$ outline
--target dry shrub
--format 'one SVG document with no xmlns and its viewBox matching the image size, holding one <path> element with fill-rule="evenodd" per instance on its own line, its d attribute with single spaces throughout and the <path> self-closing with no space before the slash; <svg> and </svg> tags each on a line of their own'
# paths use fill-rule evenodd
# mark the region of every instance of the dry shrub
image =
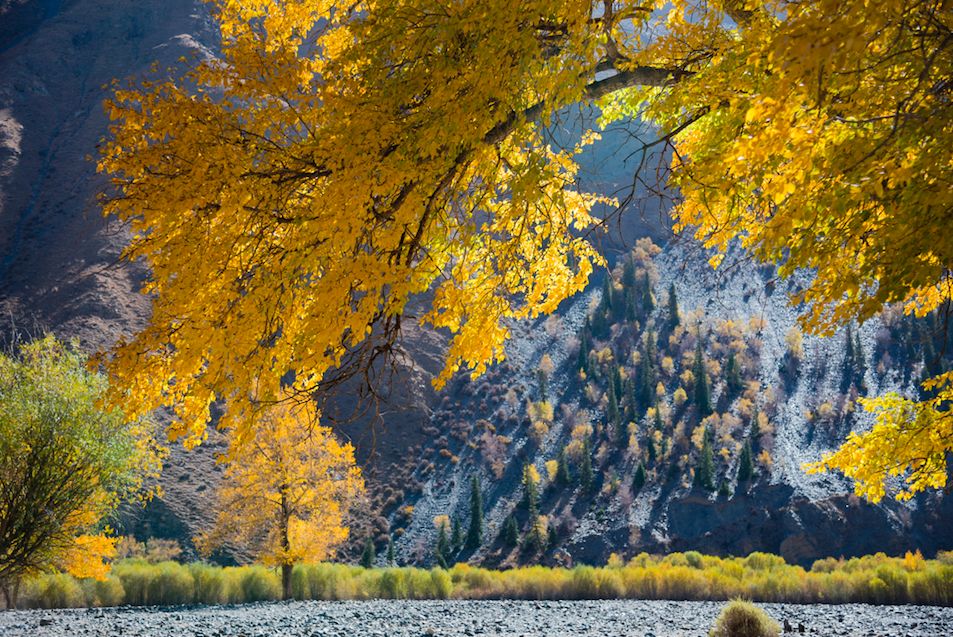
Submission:
<svg viewBox="0 0 953 637">
<path fill-rule="evenodd" d="M 740 600 L 733 600 L 722 610 L 709 634 L 709 637 L 776 637 L 781 634 L 779 624 L 760 608 L 749 602 Z"/>
</svg>

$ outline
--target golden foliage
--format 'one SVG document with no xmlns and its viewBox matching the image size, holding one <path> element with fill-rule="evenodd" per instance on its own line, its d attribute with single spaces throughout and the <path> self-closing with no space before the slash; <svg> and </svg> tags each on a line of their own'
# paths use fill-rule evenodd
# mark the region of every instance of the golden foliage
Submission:
<svg viewBox="0 0 953 637">
<path fill-rule="evenodd" d="M 939 390 L 934 398 L 919 402 L 905 398 L 893 393 L 871 399 L 861 398 L 860 404 L 876 414 L 875 425 L 865 433 L 851 432 L 843 446 L 833 453 L 825 455 L 820 462 L 807 465 L 807 470 L 814 473 L 830 469 L 837 469 L 854 480 L 856 493 L 876 502 L 882 499 L 886 493 L 886 482 L 889 477 L 902 475 L 904 487 L 897 493 L 897 499 L 908 499 L 918 492 L 928 488 L 944 488 L 947 483 L 947 455 L 953 447 L 953 416 L 948 409 L 953 396 L 953 373 L 949 372 L 926 382 L 925 387 Z"/>
<path fill-rule="evenodd" d="M 550 148 L 537 121 L 585 95 L 585 78 L 598 56 L 599 34 L 590 23 L 590 6 L 571 0 L 532 0 L 515 11 L 503 0 L 468 0 L 445 12 L 429 11 L 427 3 L 263 1 L 214 1 L 222 42 L 221 59 L 198 63 L 184 78 L 150 80 L 117 89 L 105 107 L 113 123 L 98 164 L 114 186 L 103 210 L 133 225 L 134 239 L 125 256 L 146 261 L 152 273 L 145 289 L 153 298 L 152 321 L 133 340 L 120 345 L 111 364 L 118 394 L 138 415 L 169 403 L 175 410 L 170 436 L 200 443 L 213 401 L 224 400 L 223 426 L 234 430 L 252 426 L 249 387 L 264 401 L 278 398 L 285 373 L 295 370 L 294 390 L 311 392 L 330 372 L 359 357 L 376 327 L 392 338 L 408 300 L 429 291 L 433 302 L 423 321 L 453 334 L 439 386 L 461 367 L 478 375 L 504 356 L 505 320 L 549 314 L 567 297 L 583 289 L 601 257 L 579 233 L 593 226 L 592 208 L 610 200 L 577 190 L 575 155 L 599 136 L 590 131 L 575 149 Z M 544 25 L 558 41 L 560 55 L 553 56 L 533 25 Z M 543 97 L 545 105 L 528 116 L 521 113 Z"/>
<path fill-rule="evenodd" d="M 218 495 L 219 505 L 214 527 L 198 537 L 195 542 L 205 554 L 224 543 L 250 550 L 264 564 L 282 565 L 327 559 L 348 535 L 345 517 L 349 507 L 364 488 L 360 470 L 355 464 L 351 444 L 341 444 L 327 427 L 313 425 L 315 417 L 311 403 L 293 404 L 281 403 L 260 414 L 249 438 L 239 437 L 233 432 L 223 484 Z"/>
<path fill-rule="evenodd" d="M 84 534 L 76 537 L 72 548 L 63 559 L 60 565 L 64 571 L 77 578 L 90 578 L 100 581 L 105 581 L 110 569 L 108 562 L 116 555 L 116 543 L 118 538 L 110 537 L 100 534 L 94 535 Z"/>
<path fill-rule="evenodd" d="M 538 402 L 532 402 L 527 405 L 527 414 L 531 420 L 546 423 L 552 423 L 554 416 L 554 412 L 552 404 L 548 401 L 540 401 Z"/>
<path fill-rule="evenodd" d="M 808 269 L 814 278 L 791 298 L 803 311 L 802 326 L 809 331 L 826 335 L 851 321 L 872 318 L 888 304 L 901 304 L 907 313 L 922 316 L 953 301 L 953 236 L 948 231 L 953 175 L 953 105 L 945 88 L 953 81 L 953 47 L 948 46 L 951 21 L 947 4 L 936 0 L 881 2 L 874 11 L 868 3 L 825 0 L 807 3 L 672 3 L 665 12 L 668 34 L 633 52 L 641 64 L 689 58 L 699 60 L 696 74 L 664 89 L 636 89 L 606 99 L 608 121 L 643 110 L 674 138 L 673 181 L 683 199 L 675 211 L 677 230 L 689 232 L 715 252 L 711 261 L 716 267 L 733 240 L 765 261 L 778 262 L 781 277 Z M 885 478 L 901 475 L 905 485 L 898 498 L 946 484 L 946 456 L 953 448 L 948 401 L 953 395 L 949 377 L 938 377 L 929 385 L 945 398 L 918 402 L 887 395 L 863 401 L 878 421 L 870 432 L 853 434 L 838 452 L 811 466 L 812 470 L 836 469 L 857 480 L 857 492 L 877 501 L 886 493 Z M 801 339 L 791 332 L 786 340 L 792 356 L 801 356 Z"/>
<path fill-rule="evenodd" d="M 395 339 L 407 302 L 430 292 L 426 322 L 453 335 L 438 387 L 463 367 L 477 375 L 504 356 L 507 320 L 547 314 L 585 285 L 600 257 L 584 236 L 594 225 L 593 208 L 611 201 L 576 189 L 576 155 L 599 135 L 587 130 L 577 148 L 553 149 L 544 130 L 560 108 L 598 98 L 603 124 L 643 116 L 656 124 L 672 147 L 671 184 L 680 194 L 675 230 L 691 233 L 713 253 L 715 267 L 734 240 L 763 260 L 778 262 L 781 277 L 809 269 L 815 276 L 792 300 L 803 308 L 802 327 L 823 335 L 852 320 L 870 318 L 891 302 L 920 317 L 953 301 L 953 234 L 947 231 L 953 195 L 950 11 L 943 0 L 860 2 L 580 2 L 573 0 L 525 0 L 516 10 L 505 0 L 464 0 L 436 12 L 426 2 L 262 0 L 215 0 L 223 58 L 200 63 L 183 78 L 160 78 L 117 89 L 105 107 L 113 124 L 98 164 L 114 186 L 104 211 L 132 224 L 135 237 L 125 256 L 148 262 L 153 310 L 148 328 L 117 349 L 109 367 L 117 382 L 113 398 L 130 406 L 133 419 L 166 404 L 175 410 L 170 436 L 200 443 L 213 401 L 224 401 L 223 427 L 252 427 L 251 386 L 262 400 L 276 400 L 289 370 L 297 392 L 310 393 L 334 371 L 367 364 L 369 336 Z M 856 436 L 824 467 L 840 469 L 871 483 L 895 470 L 908 478 L 906 494 L 939 484 L 933 461 L 953 448 L 944 401 L 908 405 L 884 396 L 866 404 L 878 414 L 878 433 Z M 915 456 L 903 442 L 920 435 Z M 799 357 L 801 344 L 790 338 L 789 351 Z M 953 393 L 947 377 L 934 389 Z"/>
<path fill-rule="evenodd" d="M 538 370 L 548 375 L 552 374 L 555 369 L 554 363 L 552 359 L 548 353 L 542 355 L 540 360 Z M 547 319 L 548 324 L 549 319 Z"/>
<path fill-rule="evenodd" d="M 549 426 L 544 421 L 533 421 L 529 428 L 528 434 L 535 444 L 541 445 L 549 433 Z"/>
</svg>

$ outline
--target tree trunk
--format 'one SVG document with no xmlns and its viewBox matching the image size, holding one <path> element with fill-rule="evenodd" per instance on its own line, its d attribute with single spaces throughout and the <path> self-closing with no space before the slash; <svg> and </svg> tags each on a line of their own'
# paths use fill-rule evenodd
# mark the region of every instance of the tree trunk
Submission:
<svg viewBox="0 0 953 637">
<path fill-rule="evenodd" d="M 282 579 L 283 599 L 287 600 L 292 598 L 292 576 L 293 564 L 282 564 L 281 569 Z"/>
<path fill-rule="evenodd" d="M 12 591 L 10 582 L 0 585 L 0 590 L 2 590 L 5 602 L 5 608 L 8 610 L 14 610 L 16 607 L 19 585 L 19 579 L 13 583 Z"/>
<path fill-rule="evenodd" d="M 290 513 L 287 500 L 286 488 L 283 484 L 281 491 L 281 504 L 280 535 L 281 543 L 284 554 L 283 558 L 286 562 L 281 565 L 282 583 L 282 598 L 286 600 L 291 599 L 292 595 L 292 576 L 293 564 L 287 561 L 290 560 L 290 548 L 289 523 Z"/>
</svg>

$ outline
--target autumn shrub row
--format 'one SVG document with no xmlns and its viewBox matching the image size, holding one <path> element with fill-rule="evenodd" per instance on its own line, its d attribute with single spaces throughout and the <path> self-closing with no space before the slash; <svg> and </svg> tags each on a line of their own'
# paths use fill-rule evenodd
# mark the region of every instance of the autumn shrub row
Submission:
<svg viewBox="0 0 953 637">
<path fill-rule="evenodd" d="M 926 560 L 916 552 L 897 559 L 882 554 L 846 560 L 822 559 L 808 569 L 788 564 L 777 556 L 757 552 L 744 558 L 719 558 L 688 552 L 657 556 L 641 554 L 626 563 L 614 556 L 605 567 L 578 566 L 571 569 L 534 566 L 498 571 L 458 564 L 447 570 L 404 567 L 366 569 L 356 566 L 329 563 L 297 565 L 293 572 L 292 589 L 295 599 L 345 600 L 356 599 L 611 599 L 620 598 L 692 600 L 723 600 L 743 598 L 764 602 L 817 603 L 845 603 L 953 605 L 953 554 L 942 554 L 935 560 Z M 27 583 L 20 604 L 27 607 L 65 607 L 135 605 L 218 604 L 275 600 L 281 596 L 278 573 L 262 566 L 221 567 L 198 563 L 185 565 L 174 562 L 149 563 L 142 560 L 124 560 L 117 563 L 105 581 L 78 580 L 64 574 L 46 574 Z"/>
<path fill-rule="evenodd" d="M 280 580 L 274 571 L 263 566 L 221 567 L 200 563 L 184 564 L 168 561 L 155 564 L 133 559 L 118 562 L 104 581 L 88 579 L 79 580 L 62 573 L 48 574 L 27 582 L 19 604 L 29 608 L 47 608 L 130 605 L 135 606 L 240 603 L 273 600 L 280 598 Z"/>
<path fill-rule="evenodd" d="M 953 605 L 953 565 L 924 560 L 921 567 L 911 570 L 904 568 L 901 560 L 886 558 L 875 566 L 861 569 L 822 571 L 783 564 L 766 568 L 754 567 L 743 558 L 704 558 L 701 566 L 690 565 L 683 554 L 675 554 L 663 559 L 636 559 L 625 565 L 600 568 L 582 566 L 569 570 L 532 567 L 496 572 L 459 565 L 451 570 L 458 596 L 470 598 L 565 599 L 613 599 L 618 598 L 696 600 L 725 600 L 741 598 L 764 602 L 815 603 L 845 603 Z"/>
</svg>

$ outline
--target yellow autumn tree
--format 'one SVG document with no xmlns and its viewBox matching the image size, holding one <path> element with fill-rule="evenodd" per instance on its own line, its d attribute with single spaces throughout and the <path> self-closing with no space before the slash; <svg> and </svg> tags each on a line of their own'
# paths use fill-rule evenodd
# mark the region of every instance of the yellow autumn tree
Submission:
<svg viewBox="0 0 953 637">
<path fill-rule="evenodd" d="M 221 58 L 199 62 L 186 75 L 160 75 L 118 90 L 106 106 L 113 123 L 98 166 L 112 179 L 104 211 L 130 223 L 136 235 L 125 255 L 149 263 L 153 313 L 147 329 L 118 347 L 111 362 L 117 394 L 140 414 L 167 403 L 176 409 L 170 435 L 201 442 L 212 401 L 223 401 L 227 428 L 251 427 L 250 386 L 265 400 L 274 400 L 290 370 L 298 393 L 329 388 L 392 350 L 407 302 L 427 292 L 431 307 L 424 320 L 453 334 L 440 385 L 462 366 L 479 373 L 503 356 L 507 320 L 550 312 L 585 285 L 599 256 L 584 238 L 603 199 L 575 188 L 577 148 L 554 148 L 546 128 L 566 106 L 598 99 L 603 124 L 647 118 L 659 128 L 658 155 L 671 156 L 670 183 L 679 194 L 677 226 L 720 254 L 735 240 L 761 259 L 780 262 L 782 275 L 810 267 L 816 278 L 793 299 L 805 307 L 804 328 L 824 334 L 848 320 L 869 318 L 886 302 L 903 301 L 910 312 L 926 313 L 950 300 L 951 112 L 950 10 L 945 0 L 700 1 L 463 0 L 439 5 L 427 0 L 244 0 L 213 2 L 222 37 Z M 887 473 L 908 474 L 911 488 L 943 483 L 935 463 L 904 452 L 904 436 L 926 432 L 931 459 L 951 448 L 942 402 L 921 405 L 924 428 L 908 429 L 908 414 L 889 403 L 870 403 L 882 414 L 881 425 L 823 465 L 847 471 L 871 498 Z M 598 137 L 587 130 L 583 145 Z"/>
<path fill-rule="evenodd" d="M 253 554 L 258 561 L 281 567 L 284 598 L 291 597 L 291 576 L 294 563 L 327 559 L 348 536 L 346 517 L 350 505 L 363 491 L 363 480 L 354 460 L 352 445 L 340 443 L 329 428 L 312 425 L 316 418 L 310 402 L 301 404 L 281 403 L 261 412 L 249 439 L 232 438 L 228 453 L 223 459 L 227 466 L 218 496 L 218 511 L 213 527 L 196 538 L 198 547 L 206 554 L 219 547 L 226 546 Z"/>
</svg>

